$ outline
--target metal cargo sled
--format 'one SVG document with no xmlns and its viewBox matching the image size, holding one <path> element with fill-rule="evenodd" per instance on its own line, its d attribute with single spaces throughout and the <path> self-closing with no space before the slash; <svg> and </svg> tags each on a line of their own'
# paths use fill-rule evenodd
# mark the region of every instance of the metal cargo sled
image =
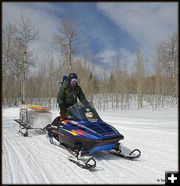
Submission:
<svg viewBox="0 0 180 186">
<path fill-rule="evenodd" d="M 44 130 L 46 126 L 52 122 L 51 116 L 52 118 L 52 113 L 51 113 L 49 108 L 37 105 L 33 105 L 27 104 L 29 105 L 25 105 L 20 109 L 19 118 L 14 120 L 19 124 L 19 132 L 24 136 L 28 136 L 28 130 L 33 129 L 37 129 Z"/>
</svg>

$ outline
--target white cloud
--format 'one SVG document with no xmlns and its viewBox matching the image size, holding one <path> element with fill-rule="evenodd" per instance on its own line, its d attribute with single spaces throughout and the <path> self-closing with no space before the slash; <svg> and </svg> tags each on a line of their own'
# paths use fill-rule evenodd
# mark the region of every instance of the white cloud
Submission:
<svg viewBox="0 0 180 186">
<path fill-rule="evenodd" d="M 3 11 L 3 26 L 8 23 L 18 24 L 17 23 L 17 22 L 22 14 L 26 16 L 29 16 L 32 22 L 32 23 L 39 32 L 39 39 L 33 42 L 32 41 L 31 47 L 35 53 L 40 59 L 51 46 L 52 36 L 57 30 L 59 24 L 60 25 L 61 20 L 56 16 L 54 16 L 53 11 L 56 11 L 56 8 L 54 8 L 47 3 L 17 3 L 13 2 L 15 3 L 3 3 L 2 9 Z M 32 4 L 31 5 L 31 6 L 28 5 Z"/>
<path fill-rule="evenodd" d="M 177 3 L 150 3 L 97 3 L 97 9 L 102 12 L 117 25 L 124 30 L 133 38 L 139 43 L 140 48 L 142 48 L 145 53 L 150 53 L 155 45 L 158 41 L 166 39 L 172 32 L 177 32 L 178 10 Z"/>
<path fill-rule="evenodd" d="M 134 65 L 136 61 L 136 52 L 132 53 L 126 49 L 125 48 L 121 48 L 118 50 L 107 49 L 99 53 L 94 57 L 97 59 L 102 63 L 99 65 L 107 65 L 108 63 L 109 69 L 116 67 L 116 65 L 118 62 L 120 66 L 124 68 L 125 67 L 130 72 L 132 72 L 134 69 Z"/>
<path fill-rule="evenodd" d="M 115 61 L 118 56 L 120 61 L 121 60 L 122 63 L 131 63 L 131 64 L 135 62 L 136 58 L 135 55 L 136 57 L 135 53 L 131 53 L 131 52 L 124 48 L 121 48 L 118 50 L 107 49 L 99 53 L 94 57 L 99 58 L 101 63 L 112 63 L 112 65 Z"/>
<path fill-rule="evenodd" d="M 144 50 L 143 53 L 147 53 L 152 52 L 153 47 L 158 40 L 165 39 L 167 38 L 168 34 L 177 31 L 177 3 L 97 3 L 97 9 L 101 11 L 121 29 L 125 31 L 133 38 L 139 43 L 140 48 Z M 40 36 L 39 40 L 32 42 L 31 48 L 35 51 L 37 56 L 42 59 L 47 50 L 52 47 L 51 43 L 52 39 L 52 35 L 57 31 L 58 27 L 61 23 L 61 18 L 58 16 L 59 14 L 64 15 L 65 13 L 63 9 L 59 6 L 55 6 L 55 3 L 22 3 L 16 2 L 12 3 L 8 2 L 4 2 L 2 5 L 2 15 L 3 27 L 6 23 L 10 22 L 15 24 L 19 18 L 21 14 L 29 15 L 36 29 L 40 31 Z M 101 59 L 101 63 L 105 65 L 114 63 L 113 57 L 119 54 L 123 60 L 128 63 L 132 64 L 135 58 L 135 54 L 132 53 L 126 49 L 120 49 L 117 51 L 112 50 L 114 44 L 106 42 L 106 49 L 95 56 L 97 58 Z M 101 34 L 101 30 L 95 29 L 97 30 L 90 30 L 93 34 L 94 39 L 98 38 L 100 47 L 105 45 L 101 43 L 107 41 L 103 38 L 108 37 Z M 94 24 L 98 24 L 96 21 Z"/>
<path fill-rule="evenodd" d="M 123 62 L 124 60 L 124 64 L 125 63 L 133 64 L 135 62 L 136 58 L 136 53 L 132 53 L 129 51 L 123 48 L 122 47 L 119 51 L 119 55 L 121 58 Z"/>
<path fill-rule="evenodd" d="M 75 56 L 76 63 L 77 63 L 79 62 L 84 64 L 93 74 L 94 75 L 95 75 L 100 78 L 104 77 L 103 76 L 103 73 L 105 77 L 106 75 L 109 76 L 110 74 L 111 73 L 107 70 L 103 68 L 101 68 L 103 67 L 97 64 L 92 63 L 89 61 L 87 59 L 85 65 L 84 62 L 84 58 L 80 56 Z"/>
<path fill-rule="evenodd" d="M 103 63 L 108 63 L 112 62 L 113 58 L 116 54 L 116 51 L 107 49 L 101 52 L 96 55 L 96 58 L 99 58 L 102 64 Z"/>
</svg>

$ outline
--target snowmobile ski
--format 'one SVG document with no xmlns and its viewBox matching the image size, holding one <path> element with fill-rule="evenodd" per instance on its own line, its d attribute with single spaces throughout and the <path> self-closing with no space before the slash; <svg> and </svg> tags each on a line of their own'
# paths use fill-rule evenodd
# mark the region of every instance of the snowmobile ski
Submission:
<svg viewBox="0 0 180 186">
<path fill-rule="evenodd" d="M 84 159 L 80 158 L 77 158 L 73 156 L 70 156 L 68 157 L 69 161 L 70 161 L 74 163 L 78 166 L 84 169 L 89 169 L 87 170 L 95 168 L 96 166 L 96 162 L 94 158 L 93 157 L 87 158 L 82 158 Z"/>
<path fill-rule="evenodd" d="M 88 170 L 92 169 L 96 167 L 96 161 L 93 157 L 93 156 L 86 155 L 82 155 L 81 151 L 76 149 L 77 150 L 72 150 L 64 144 L 63 143 L 59 143 L 59 145 L 57 146 L 59 146 L 67 151 L 69 154 L 67 158 L 69 161 L 74 163 L 78 166 L 84 169 L 88 169 Z M 53 140 L 53 138 L 50 134 L 50 137 L 48 132 L 49 140 L 50 143 L 55 145 L 56 144 Z"/>
<path fill-rule="evenodd" d="M 91 169 L 96 167 L 96 160 L 92 157 L 94 156 L 90 156 L 82 155 L 82 154 L 80 150 L 76 151 L 74 151 L 67 147 L 62 144 L 59 145 L 61 146 L 67 150 L 70 155 L 71 156 L 68 156 L 69 161 L 73 162 L 74 163 L 78 166 L 84 169 Z"/>
<path fill-rule="evenodd" d="M 130 160 L 138 159 L 141 155 L 141 151 L 139 149 L 135 149 L 129 153 L 129 155 L 122 154 L 121 151 L 109 151 L 110 153 L 119 157 Z M 133 154 L 134 152 L 134 156 Z"/>
</svg>

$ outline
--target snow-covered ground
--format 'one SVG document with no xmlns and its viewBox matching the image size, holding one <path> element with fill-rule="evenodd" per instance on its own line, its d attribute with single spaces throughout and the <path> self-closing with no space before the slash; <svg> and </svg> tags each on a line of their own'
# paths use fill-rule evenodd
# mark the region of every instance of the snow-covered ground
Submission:
<svg viewBox="0 0 180 186">
<path fill-rule="evenodd" d="M 178 117 L 177 108 L 172 108 L 156 111 L 145 110 L 115 111 L 99 112 L 100 115 L 103 120 L 112 125 L 122 133 L 126 138 L 121 142 L 124 150 L 139 148 L 142 153 L 141 157 L 136 161 L 125 160 L 114 156 L 106 152 L 99 152 L 95 154 L 95 158 L 97 161 L 97 168 L 93 171 L 89 171 L 81 168 L 67 160 L 67 154 L 66 150 L 61 148 L 57 145 L 51 145 L 48 140 L 45 134 L 33 130 L 29 135 L 29 137 L 24 137 L 18 134 L 18 124 L 13 120 L 19 117 L 19 108 L 9 108 L 3 109 L 2 122 L 2 174 L 3 184 L 43 184 L 47 183 L 52 184 L 164 184 L 165 175 L 165 171 L 178 171 Z M 58 110 L 53 111 L 53 118 L 58 115 Z"/>
</svg>

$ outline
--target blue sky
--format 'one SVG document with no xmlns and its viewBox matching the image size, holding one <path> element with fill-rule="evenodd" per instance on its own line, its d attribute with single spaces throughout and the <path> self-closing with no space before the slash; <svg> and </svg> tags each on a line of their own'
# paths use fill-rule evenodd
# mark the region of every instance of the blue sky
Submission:
<svg viewBox="0 0 180 186">
<path fill-rule="evenodd" d="M 52 35 L 56 33 L 63 17 L 70 16 L 75 20 L 80 37 L 76 44 L 76 55 L 81 58 L 84 54 L 84 46 L 79 43 L 85 40 L 87 48 L 86 51 L 88 55 L 90 62 L 95 64 L 101 68 L 107 69 L 111 69 L 114 62 L 113 57 L 118 54 L 128 65 L 134 64 L 136 48 L 140 48 L 145 58 L 152 57 L 155 45 L 160 41 L 168 38 L 168 36 L 174 32 L 177 32 L 178 26 L 177 22 L 178 20 L 178 3 L 156 3 L 152 2 L 150 3 L 146 2 L 142 3 L 89 3 L 62 3 L 58 2 L 48 3 L 20 3 L 14 2 L 10 3 L 3 3 L 3 25 L 9 22 L 15 23 L 20 14 L 30 15 L 31 18 L 34 25 L 40 32 L 40 36 L 39 40 L 32 43 L 32 47 L 36 52 L 40 59 L 48 48 L 52 48 Z"/>
</svg>

